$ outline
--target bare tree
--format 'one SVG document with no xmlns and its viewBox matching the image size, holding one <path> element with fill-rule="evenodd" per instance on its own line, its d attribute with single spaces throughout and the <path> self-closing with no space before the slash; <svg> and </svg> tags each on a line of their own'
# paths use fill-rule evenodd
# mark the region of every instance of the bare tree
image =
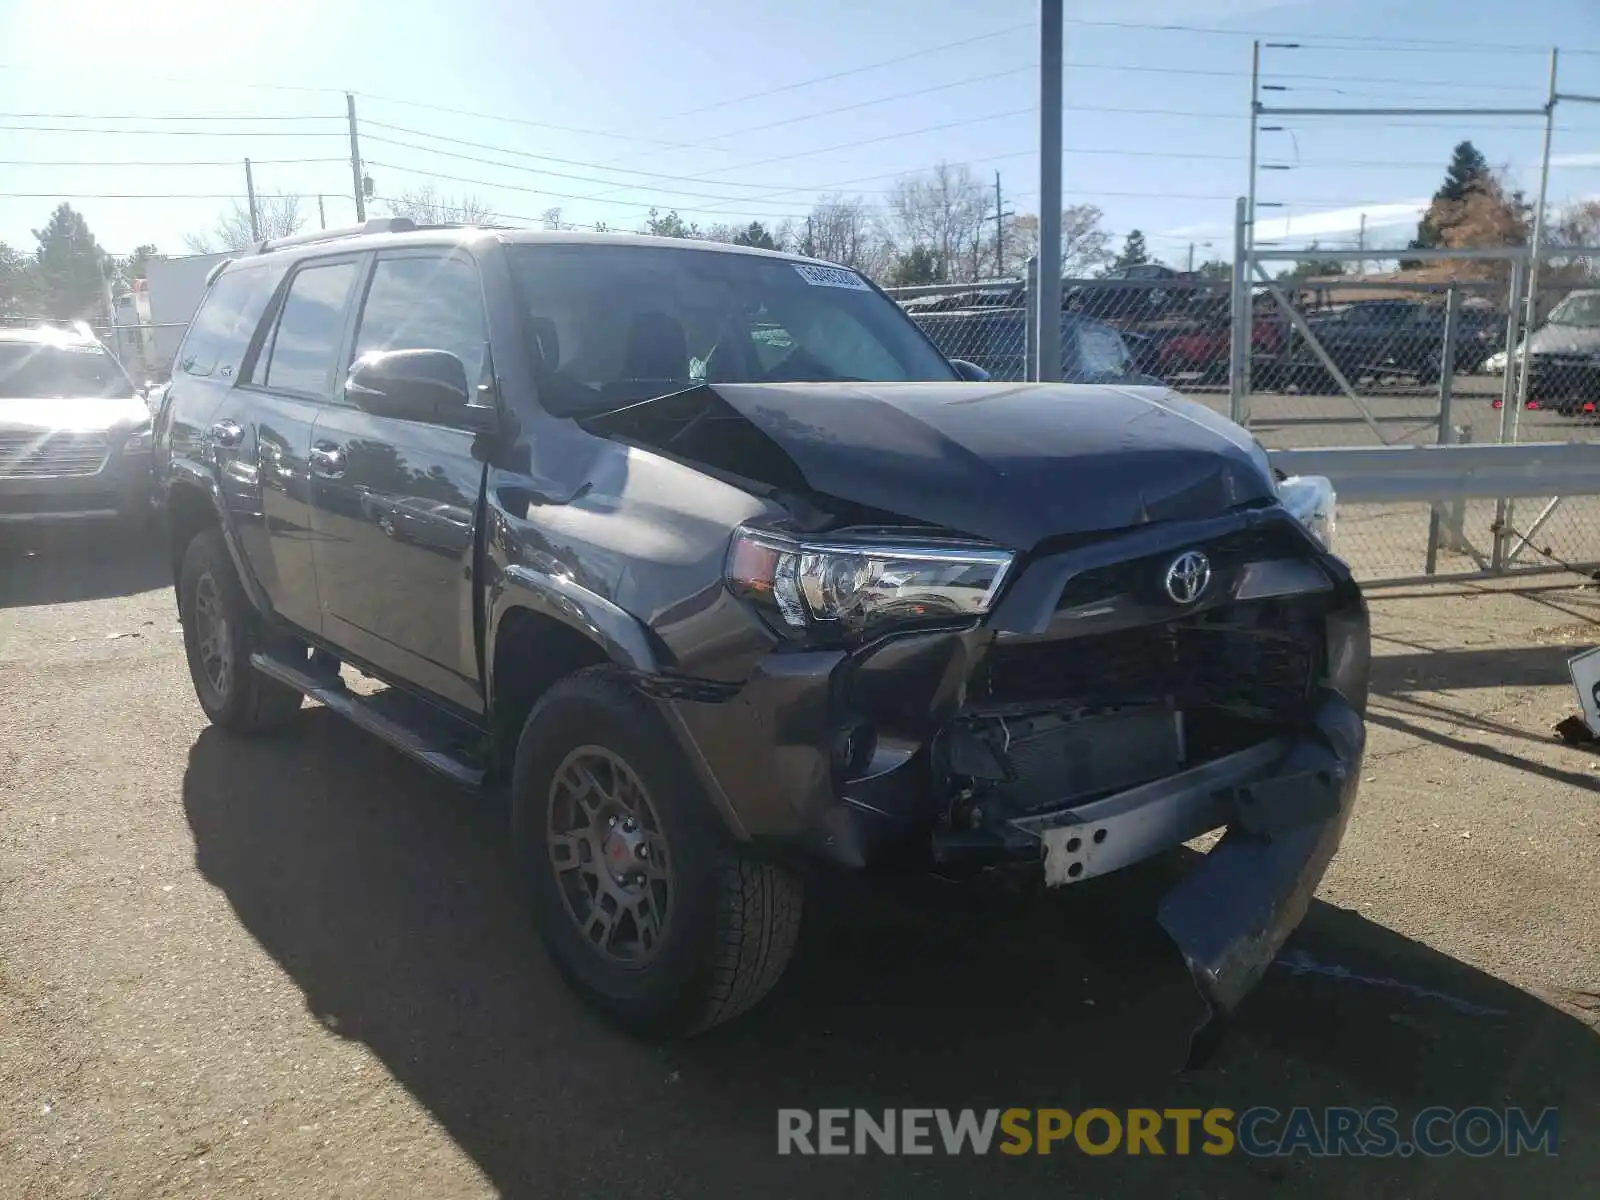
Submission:
<svg viewBox="0 0 1600 1200">
<path fill-rule="evenodd" d="M 543 229 L 549 231 L 558 231 L 564 228 L 562 220 L 562 207 L 554 206 L 545 210 L 541 215 L 540 222 Z"/>
<path fill-rule="evenodd" d="M 257 196 L 257 224 L 259 232 L 253 231 L 248 204 L 239 200 L 233 201 L 230 209 L 219 217 L 211 232 L 186 234 L 183 241 L 190 251 L 201 254 L 245 249 L 259 240 L 290 236 L 300 231 L 308 219 L 301 211 L 299 196 L 281 193 Z"/>
<path fill-rule="evenodd" d="M 963 281 L 980 277 L 984 272 L 986 257 L 992 268 L 992 232 L 989 190 L 975 177 L 967 165 L 940 163 L 925 173 L 900 178 L 890 192 L 888 206 L 896 248 L 902 256 L 921 246 L 933 251 L 943 281 Z M 991 236 L 985 237 L 986 225 Z"/>
<path fill-rule="evenodd" d="M 1061 227 L 1062 278 L 1083 278 L 1112 259 L 1109 234 L 1102 228 L 1103 212 L 1094 205 L 1076 205 L 1063 209 Z M 1038 252 L 1038 217 L 1033 214 L 1021 214 L 1008 220 L 1003 242 L 1005 261 L 999 269 L 1000 276 L 1020 278 L 1025 274 L 1027 259 Z"/>
<path fill-rule="evenodd" d="M 386 201 L 392 215 L 409 218 L 417 223 L 430 225 L 461 224 L 471 225 L 488 223 L 494 215 L 487 201 L 471 193 L 452 196 L 441 194 L 435 185 L 429 182 L 400 192 Z"/>
<path fill-rule="evenodd" d="M 833 195 L 824 197 L 811 210 L 803 229 L 797 227 L 792 231 L 781 228 L 776 239 L 780 244 L 794 244 L 801 253 L 852 268 L 874 278 L 881 277 L 894 259 L 893 248 L 884 232 L 881 215 L 861 199 Z"/>
</svg>

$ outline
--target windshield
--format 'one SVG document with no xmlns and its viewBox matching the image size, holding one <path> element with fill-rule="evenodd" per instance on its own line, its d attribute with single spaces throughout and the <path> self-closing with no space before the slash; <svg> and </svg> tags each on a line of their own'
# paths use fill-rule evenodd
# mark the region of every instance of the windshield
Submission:
<svg viewBox="0 0 1600 1200">
<path fill-rule="evenodd" d="M 135 393 L 133 384 L 114 358 L 101 347 L 92 345 L 69 346 L 33 341 L 0 341 L 0 398 L 79 397 L 132 397 Z"/>
<path fill-rule="evenodd" d="M 510 258 L 530 337 L 539 352 L 541 396 L 548 410 L 561 415 L 603 411 L 706 383 L 951 381 L 954 370 L 895 304 L 871 288 L 853 272 L 759 256 L 685 248 L 591 245 L 511 245 Z"/>
<path fill-rule="evenodd" d="M 1552 310 L 1548 319 L 1550 324 L 1578 326 L 1600 326 L 1600 293 L 1580 293 L 1569 296 Z"/>
</svg>

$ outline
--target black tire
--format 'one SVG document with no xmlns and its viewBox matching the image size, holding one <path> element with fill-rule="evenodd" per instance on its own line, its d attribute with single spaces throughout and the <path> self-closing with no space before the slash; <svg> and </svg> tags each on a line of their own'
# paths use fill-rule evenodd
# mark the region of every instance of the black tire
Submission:
<svg viewBox="0 0 1600 1200">
<path fill-rule="evenodd" d="M 303 700 L 299 692 L 254 670 L 249 661 L 260 640 L 260 621 L 242 590 L 220 529 L 201 530 L 190 542 L 184 553 L 179 582 L 179 602 L 187 659 L 199 702 L 212 724 L 236 733 L 253 733 L 277 728 L 294 718 Z M 223 620 L 220 629 L 203 609 L 215 604 Z M 209 639 L 213 653 L 209 658 L 204 645 Z M 225 662 L 226 670 L 218 672 L 215 665 Z"/>
<path fill-rule="evenodd" d="M 530 713 L 519 740 L 513 774 L 511 812 L 518 864 L 530 893 L 536 926 L 562 974 L 587 1002 L 622 1026 L 649 1037 L 688 1035 L 731 1019 L 757 1003 L 779 979 L 793 951 L 799 929 L 803 893 L 799 879 L 784 867 L 748 856 L 732 840 L 655 709 L 609 668 L 594 668 L 555 684 Z M 657 936 L 649 940 L 630 908 L 638 954 L 631 964 L 612 951 L 615 934 L 625 927 L 613 906 L 602 949 L 593 939 L 596 917 L 610 886 L 598 875 L 611 871 L 613 843 L 598 852 L 589 833 L 571 829 L 563 835 L 575 866 L 559 873 L 551 855 L 551 829 L 570 809 L 572 792 L 560 791 L 574 761 L 595 762 L 595 750 L 620 762 L 643 790 L 653 828 L 634 835 L 662 848 L 653 856 L 669 865 Z M 577 864 L 580 841 L 588 841 L 593 889 Z M 606 798 L 629 789 L 612 774 L 610 792 L 594 786 L 583 793 Z M 587 903 L 591 916 L 587 938 L 575 913 Z M 606 819 L 603 813 L 590 818 L 593 829 Z"/>
</svg>

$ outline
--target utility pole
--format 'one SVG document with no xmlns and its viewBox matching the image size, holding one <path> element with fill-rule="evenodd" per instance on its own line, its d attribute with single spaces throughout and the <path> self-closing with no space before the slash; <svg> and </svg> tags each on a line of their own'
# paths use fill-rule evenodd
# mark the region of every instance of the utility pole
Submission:
<svg viewBox="0 0 1600 1200">
<path fill-rule="evenodd" d="M 353 191 L 357 221 L 362 223 L 366 220 L 364 184 L 359 148 L 355 100 L 353 93 L 347 92 L 347 116 L 349 132 L 351 169 L 352 169 Z"/>
<path fill-rule="evenodd" d="M 1061 342 L 1062 267 L 1061 252 L 1062 133 L 1063 117 L 1063 56 L 1064 0 L 1040 0 L 1040 159 L 1038 271 L 1039 284 L 1034 302 L 1037 310 L 1037 379 L 1043 382 L 1060 381 L 1062 365 Z"/>
<path fill-rule="evenodd" d="M 319 217 L 319 228 L 323 230 L 327 230 L 324 203 L 324 196 L 320 193 L 317 197 Z"/>
<path fill-rule="evenodd" d="M 257 242 L 261 240 L 257 202 L 253 181 L 252 165 L 247 157 L 244 161 L 249 216 L 252 240 Z"/>
<path fill-rule="evenodd" d="M 997 278 L 1003 278 L 1005 274 L 1004 261 L 1004 219 L 1011 214 L 1004 213 L 1000 172 L 995 173 L 996 219 L 996 232 L 995 239 L 996 255 L 995 274 Z"/>
<path fill-rule="evenodd" d="M 1192 274 L 1194 270 L 1194 260 L 1195 244 L 1191 241 L 1188 245 L 1186 273 Z"/>
<path fill-rule="evenodd" d="M 1366 230 L 1367 216 L 1364 212 L 1360 214 L 1357 249 L 1364 253 L 1366 248 Z M 1357 261 L 1357 275 L 1364 276 L 1366 268 L 1365 259 Z"/>
</svg>

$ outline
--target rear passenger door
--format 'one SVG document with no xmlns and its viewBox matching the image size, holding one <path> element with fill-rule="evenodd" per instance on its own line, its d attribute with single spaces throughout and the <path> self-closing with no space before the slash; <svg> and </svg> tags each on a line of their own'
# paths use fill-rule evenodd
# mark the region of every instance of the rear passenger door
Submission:
<svg viewBox="0 0 1600 1200">
<path fill-rule="evenodd" d="M 319 414 L 312 436 L 312 517 L 324 637 L 354 656 L 470 713 L 483 711 L 474 622 L 473 548 L 485 462 L 474 454 L 475 434 L 460 429 L 369 414 L 342 399 Z M 480 402 L 492 401 L 494 390 L 483 295 L 477 266 L 465 252 L 442 247 L 379 253 L 373 265 L 349 353 L 341 363 L 341 377 L 355 358 L 372 351 L 422 349 L 448 350 L 462 360 L 469 383 L 478 384 Z"/>
<path fill-rule="evenodd" d="M 271 324 L 238 392 L 244 401 L 245 441 L 251 460 L 248 465 L 260 514 L 259 520 L 240 528 L 244 551 L 279 615 L 311 633 L 322 633 L 310 518 L 311 431 L 318 412 L 330 402 L 348 335 L 353 295 L 364 256 L 348 255 L 306 260 L 297 265 L 283 289 Z"/>
</svg>

